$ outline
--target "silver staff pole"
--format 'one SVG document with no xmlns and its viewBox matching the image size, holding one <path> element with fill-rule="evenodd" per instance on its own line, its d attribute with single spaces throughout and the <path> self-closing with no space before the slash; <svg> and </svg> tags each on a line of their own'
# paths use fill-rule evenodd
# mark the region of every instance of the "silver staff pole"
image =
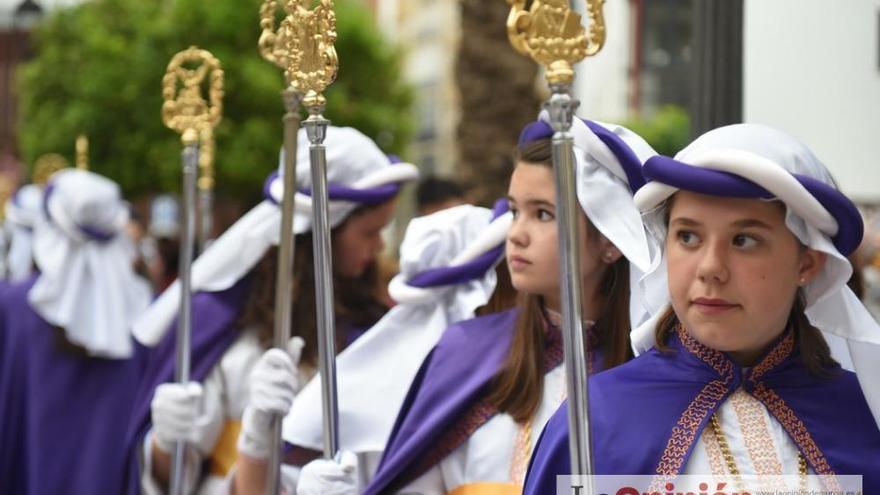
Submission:
<svg viewBox="0 0 880 495">
<path fill-rule="evenodd" d="M 181 294 L 176 345 L 175 382 L 184 384 L 190 381 L 191 340 L 192 328 L 192 291 L 191 276 L 192 259 L 195 246 L 196 186 L 199 162 L 199 134 L 208 128 L 212 128 L 219 122 L 221 110 L 223 73 L 218 60 L 210 52 L 193 47 L 174 55 L 163 79 L 163 99 L 162 116 L 166 126 L 181 133 L 184 148 L 182 153 L 183 173 L 183 218 L 179 263 L 179 279 Z M 184 466 L 187 446 L 185 442 L 179 441 L 175 445 L 172 457 L 170 491 L 172 495 L 183 495 L 187 483 Z M 209 75 L 209 101 L 205 101 L 201 93 L 202 87 Z"/>
<path fill-rule="evenodd" d="M 333 459 L 339 447 L 338 432 L 338 408 L 336 384 L 334 294 L 332 272 L 332 262 L 326 169 L 326 149 L 323 144 L 329 122 L 321 116 L 319 110 L 309 117 L 304 123 L 310 142 L 310 160 L 312 185 L 313 215 L 316 291 L 318 341 L 319 345 L 319 367 L 322 379 L 322 397 L 324 438 L 323 449 L 325 458 Z"/>
<path fill-rule="evenodd" d="M 296 6 L 287 9 L 291 32 L 290 45 L 294 50 L 293 62 L 287 73 L 288 79 L 296 84 L 304 96 L 302 101 L 310 116 L 302 124 L 306 130 L 310 145 L 310 159 L 312 186 L 313 244 L 315 259 L 315 274 L 319 368 L 322 386 L 323 437 L 323 452 L 326 459 L 334 459 L 339 447 L 335 354 L 335 328 L 332 268 L 328 203 L 325 148 L 323 144 L 329 123 L 322 115 L 326 102 L 322 92 L 334 81 L 338 68 L 338 61 L 334 45 L 336 38 L 336 21 L 332 0 L 322 0 L 311 10 Z"/>
<path fill-rule="evenodd" d="M 568 2 L 533 2 L 526 10 L 526 0 L 508 0 L 511 10 L 507 23 L 509 38 L 515 49 L 530 56 L 545 67 L 545 73 L 552 95 L 544 106 L 549 115 L 554 134 L 552 139 L 553 163 L 556 187 L 563 341 L 568 400 L 569 443 L 572 475 L 585 477 L 584 484 L 573 478 L 572 487 L 575 493 L 595 494 L 595 489 L 592 482 L 593 464 L 591 447 L 587 373 L 582 320 L 582 289 L 581 285 L 577 214 L 579 206 L 576 195 L 573 147 L 573 138 L 569 131 L 579 102 L 570 95 L 574 75 L 573 64 L 587 56 L 597 54 L 604 43 L 605 29 L 602 13 L 602 0 L 587 0 L 589 13 L 593 21 L 588 35 L 581 24 L 579 15 L 570 9 Z"/>
<path fill-rule="evenodd" d="M 297 187 L 296 174 L 297 141 L 301 118 L 300 113 L 301 95 L 293 83 L 288 80 L 287 87 L 281 92 L 286 112 L 284 116 L 282 173 L 283 191 L 281 206 L 281 220 L 277 266 L 273 342 L 275 348 L 286 349 L 292 333 L 292 283 L 295 246 L 293 223 L 295 208 L 294 199 Z M 287 72 L 294 61 L 289 47 L 290 21 L 286 19 L 276 29 L 277 0 L 265 0 L 260 9 L 260 23 L 262 32 L 257 45 L 263 58 Z M 282 416 L 278 415 L 272 419 L 272 433 L 266 484 L 266 494 L 277 495 L 280 491 L 280 469 L 282 462 Z"/>
<path fill-rule="evenodd" d="M 182 384 L 188 383 L 190 379 L 192 319 L 192 302 L 191 269 L 193 253 L 195 246 L 195 214 L 196 210 L 195 191 L 199 151 L 198 139 L 195 131 L 189 130 L 183 134 L 184 149 L 182 153 L 183 169 L 183 213 L 184 219 L 181 233 L 179 259 L 179 278 L 181 293 L 176 349 L 175 381 Z M 184 494 L 185 489 L 184 464 L 186 453 L 186 442 L 178 441 L 174 446 L 170 494 Z"/>
<path fill-rule="evenodd" d="M 300 97 L 291 87 L 283 91 L 283 96 L 287 110 L 284 116 L 283 194 L 281 206 L 281 232 L 277 266 L 273 344 L 277 348 L 286 349 L 291 336 L 292 284 L 295 243 L 293 227 L 294 209 L 294 197 L 297 185 L 296 174 L 297 139 L 300 124 L 299 103 Z M 269 470 L 267 484 L 267 493 L 274 495 L 280 492 L 280 474 L 282 443 L 282 426 L 283 416 L 277 414 L 272 421 L 272 442 L 270 447 Z"/>
</svg>

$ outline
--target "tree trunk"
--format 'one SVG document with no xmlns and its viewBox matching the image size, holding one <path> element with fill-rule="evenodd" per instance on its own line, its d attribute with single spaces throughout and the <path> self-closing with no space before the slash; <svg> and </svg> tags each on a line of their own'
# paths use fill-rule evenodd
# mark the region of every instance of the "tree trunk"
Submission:
<svg viewBox="0 0 880 495">
<path fill-rule="evenodd" d="M 461 106 L 461 119 L 457 126 L 458 160 L 455 176 L 471 187 L 474 200 L 487 205 L 506 194 L 512 167 L 511 155 L 522 127 L 536 118 L 541 103 L 536 92 L 537 65 L 529 58 L 516 52 L 509 43 L 506 30 L 506 20 L 510 6 L 502 0 L 460 0 L 462 33 L 456 64 L 456 82 L 459 90 Z"/>
</svg>

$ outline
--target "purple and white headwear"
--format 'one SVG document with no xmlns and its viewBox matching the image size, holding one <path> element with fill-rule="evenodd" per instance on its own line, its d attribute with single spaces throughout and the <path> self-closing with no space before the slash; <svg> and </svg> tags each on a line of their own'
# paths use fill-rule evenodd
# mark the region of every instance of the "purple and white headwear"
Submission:
<svg viewBox="0 0 880 495">
<path fill-rule="evenodd" d="M 633 196 L 645 183 L 641 170 L 643 163 L 657 154 L 645 140 L 625 127 L 575 118 L 571 130 L 574 139 L 576 166 L 576 185 L 578 201 L 589 220 L 605 237 L 617 247 L 630 263 L 631 298 L 630 311 L 632 325 L 639 324 L 651 315 L 649 300 L 656 298 L 653 294 L 659 291 L 653 287 L 639 283 L 644 273 L 648 272 L 659 256 L 659 247 L 644 229 L 640 213 L 633 203 Z M 552 138 L 553 131 L 548 121 L 547 111 L 540 113 L 539 119 L 524 128 L 519 139 L 519 147 L 538 140 Z"/>
<path fill-rule="evenodd" d="M 409 163 L 395 163 L 369 138 L 356 129 L 329 126 L 324 143 L 326 147 L 330 227 L 339 226 L 358 206 L 380 204 L 395 197 L 403 183 L 418 179 L 418 168 Z M 270 247 L 279 244 L 281 212 L 279 206 L 283 193 L 283 179 L 274 171 L 264 185 L 264 200 L 244 215 L 215 241 L 193 262 L 192 285 L 194 291 L 222 291 L 234 285 L 254 267 Z M 148 309 L 134 324 L 134 336 L 147 347 L 156 345 L 169 327 L 178 310 L 180 285 L 176 280 Z M 311 183 L 309 153 L 305 129 L 301 129 L 298 138 L 298 152 L 296 168 L 298 190 L 295 196 L 294 233 L 301 234 L 310 231 L 312 203 L 309 193 Z"/>
<path fill-rule="evenodd" d="M 34 184 L 28 184 L 21 187 L 7 202 L 5 206 L 5 228 L 9 235 L 9 244 L 6 253 L 6 278 L 14 282 L 23 280 L 31 275 L 33 262 L 32 246 L 33 240 L 33 229 L 42 213 L 42 189 Z"/>
<path fill-rule="evenodd" d="M 135 247 L 124 231 L 129 219 L 129 206 L 123 200 L 116 182 L 85 170 L 65 169 L 54 174 L 43 195 L 43 213 L 34 230 L 34 260 L 41 273 L 28 294 L 28 300 L 35 311 L 48 322 L 64 329 L 68 340 L 86 349 L 90 355 L 118 359 L 130 357 L 134 349 L 130 332 L 130 324 L 148 305 L 151 297 L 149 285 L 134 272 Z"/>
<path fill-rule="evenodd" d="M 811 323 L 823 332 L 835 358 L 846 368 L 855 370 L 876 419 L 880 422 L 880 388 L 875 381 L 880 374 L 880 326 L 846 284 L 852 273 L 852 266 L 846 257 L 859 246 L 863 233 L 863 221 L 854 204 L 836 188 L 828 170 L 806 146 L 794 138 L 773 128 L 754 124 L 737 124 L 713 130 L 698 138 L 673 158 L 658 156 L 645 163 L 644 174 L 651 181 L 636 194 L 636 204 L 645 213 L 645 224 L 662 245 L 666 232 L 662 209 L 666 200 L 681 189 L 719 196 L 753 198 L 782 201 L 787 208 L 785 223 L 804 245 L 828 255 L 823 272 L 804 289 L 807 307 L 805 312 Z M 660 308 L 654 318 L 635 331 L 632 336 L 634 350 L 639 354 L 653 346 L 655 322 L 665 308 Z M 661 263 L 648 278 L 666 278 L 665 263 Z"/>
<path fill-rule="evenodd" d="M 389 291 L 398 304 L 368 331 L 337 357 L 340 416 L 340 442 L 343 449 L 358 452 L 379 452 L 383 450 L 398 410 L 421 364 L 447 327 L 457 322 L 473 317 L 476 309 L 486 304 L 496 288 L 495 266 L 502 260 L 505 241 L 512 219 L 505 200 L 499 200 L 493 210 L 469 205 L 462 205 L 413 219 L 408 226 L 401 248 L 401 272 L 390 284 Z M 298 395 L 283 424 L 283 435 L 286 441 L 304 447 L 320 449 L 322 444 L 320 380 L 317 376 Z M 394 373 L 388 374 L 388 362 L 394 362 Z"/>
</svg>

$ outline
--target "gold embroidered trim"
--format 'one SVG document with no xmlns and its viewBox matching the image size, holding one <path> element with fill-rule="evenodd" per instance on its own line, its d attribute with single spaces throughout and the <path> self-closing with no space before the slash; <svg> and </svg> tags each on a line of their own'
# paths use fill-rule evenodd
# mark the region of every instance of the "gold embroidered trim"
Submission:
<svg viewBox="0 0 880 495">
<path fill-rule="evenodd" d="M 732 364 L 725 354 L 719 351 L 710 348 L 700 343 L 688 332 L 680 325 L 677 325 L 677 332 L 678 336 L 685 349 L 702 360 L 716 371 L 720 375 L 725 378 L 729 373 L 732 377 Z"/>
<path fill-rule="evenodd" d="M 796 416 L 791 408 L 772 390 L 768 388 L 762 383 L 758 383 L 753 391 L 753 395 L 762 402 L 779 422 L 798 446 L 806 459 L 818 475 L 835 475 L 826 458 L 801 420 Z"/>
<path fill-rule="evenodd" d="M 782 465 L 774 448 L 772 438 L 763 411 L 763 406 L 740 388 L 731 395 L 730 400 L 734 408 L 741 432 L 755 471 L 756 475 L 782 475 Z"/>
<path fill-rule="evenodd" d="M 701 344 L 679 325 L 677 329 L 678 336 L 684 347 L 711 367 L 720 375 L 719 379 L 714 380 L 705 386 L 687 408 L 673 428 L 669 439 L 656 469 L 656 475 L 675 475 L 680 473 L 684 465 L 686 455 L 696 439 L 701 427 L 709 417 L 709 413 L 717 408 L 721 400 L 725 397 L 734 378 L 732 364 L 723 353 L 707 347 Z"/>
<path fill-rule="evenodd" d="M 760 363 L 754 367 L 750 376 L 750 381 L 756 381 L 769 371 L 777 366 L 790 355 L 794 348 L 794 337 L 793 332 L 788 332 L 786 335 Z"/>
<path fill-rule="evenodd" d="M 710 428 L 705 428 L 701 436 L 701 439 L 707 452 L 711 471 L 713 475 L 719 476 L 728 475 L 726 467 L 718 438 L 715 434 L 714 430 Z"/>
<path fill-rule="evenodd" d="M 513 455 L 509 470 L 509 479 L 515 484 L 519 486 L 523 486 L 529 461 L 531 457 L 532 449 L 531 438 L 532 440 L 532 421 L 530 420 L 519 427 L 514 447 Z"/>
</svg>

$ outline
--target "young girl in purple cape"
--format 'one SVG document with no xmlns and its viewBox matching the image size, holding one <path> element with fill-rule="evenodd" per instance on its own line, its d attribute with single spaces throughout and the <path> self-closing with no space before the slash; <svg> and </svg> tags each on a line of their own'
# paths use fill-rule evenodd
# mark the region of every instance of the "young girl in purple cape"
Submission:
<svg viewBox="0 0 880 495">
<path fill-rule="evenodd" d="M 376 474 L 364 492 L 370 494 L 405 492 L 435 494 L 481 490 L 499 494 L 519 493 L 530 452 L 540 429 L 565 396 L 562 366 L 562 340 L 559 328 L 559 284 L 555 211 L 556 198 L 552 172 L 551 141 L 553 131 L 543 118 L 524 129 L 516 154 L 517 165 L 512 175 L 508 198 L 514 219 L 507 237 L 506 258 L 512 282 L 520 294 L 516 309 L 463 321 L 448 328 L 422 365 L 402 406 Z M 640 297 L 630 300 L 630 278 L 650 266 L 652 251 L 632 199 L 632 190 L 642 185 L 641 162 L 654 153 L 645 142 L 624 128 L 577 120 L 572 130 L 575 137 L 581 229 L 582 265 L 591 372 L 624 363 L 630 356 L 629 336 L 631 307 L 640 308 Z M 314 473 L 325 480 L 321 486 L 325 493 L 356 493 L 353 483 L 346 484 L 344 469 L 325 461 L 315 461 L 323 464 Z"/>
<path fill-rule="evenodd" d="M 271 343 L 274 317 L 276 264 L 281 215 L 279 205 L 284 182 L 275 174 L 268 178 L 264 191 L 265 200 L 240 218 L 194 262 L 192 280 L 194 291 L 191 384 L 166 383 L 173 379 L 174 332 L 167 332 L 177 313 L 180 286 L 177 282 L 159 297 L 135 325 L 135 335 L 148 346 L 159 345 L 139 393 L 139 401 L 129 433 L 133 459 L 127 490 L 131 493 L 159 493 L 165 491 L 170 473 L 170 454 L 176 441 L 186 441 L 190 446 L 186 464 L 187 493 L 214 493 L 228 483 L 227 474 L 240 452 L 260 463 L 268 456 L 271 416 L 285 413 L 291 404 L 253 400 L 278 387 L 295 389 L 316 371 L 317 347 L 309 185 L 309 146 L 303 129 L 299 135 L 297 165 L 298 187 L 294 220 L 296 238 L 292 303 L 292 330 L 295 336 L 290 354 L 278 348 L 265 352 Z M 382 229 L 391 221 L 400 187 L 418 176 L 412 164 L 394 163 L 367 137 L 353 128 L 330 127 L 326 139 L 334 273 L 338 347 L 340 351 L 383 315 L 387 308 L 379 294 L 376 258 L 383 248 Z M 290 378 L 278 370 L 291 372 Z"/>
<path fill-rule="evenodd" d="M 590 379 L 591 428 L 596 474 L 635 475 L 863 475 L 864 493 L 880 493 L 880 397 L 876 380 L 880 373 L 880 328 L 846 285 L 852 269 L 846 257 L 859 246 L 863 232 L 862 218 L 852 202 L 836 189 L 827 170 L 806 146 L 780 131 L 759 125 L 742 124 L 715 129 L 697 139 L 673 159 L 657 156 L 647 161 L 643 172 L 650 181 L 635 197 L 650 230 L 665 241 L 664 261 L 650 277 L 667 277 L 671 305 L 633 333 L 634 349 L 645 352 L 631 362 Z M 530 466 L 525 494 L 555 494 L 558 475 L 570 473 L 566 408 L 562 407 L 548 423 Z M 822 477 L 827 488 L 835 487 L 835 476 Z"/>
</svg>

